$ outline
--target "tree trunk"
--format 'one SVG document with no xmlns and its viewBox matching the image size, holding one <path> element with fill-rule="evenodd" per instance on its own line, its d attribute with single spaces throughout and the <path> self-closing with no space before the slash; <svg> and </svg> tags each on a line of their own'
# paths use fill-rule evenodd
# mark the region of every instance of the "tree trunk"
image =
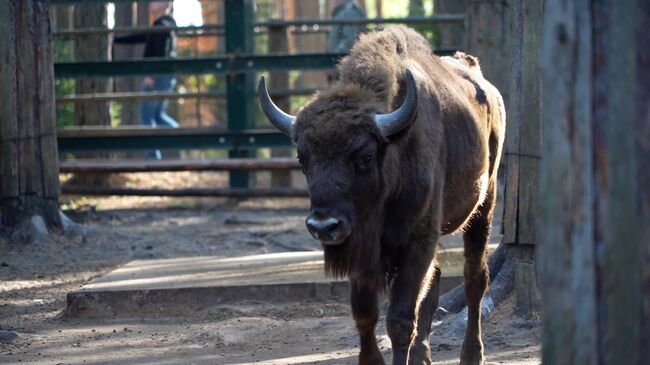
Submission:
<svg viewBox="0 0 650 365">
<path fill-rule="evenodd" d="M 76 62 L 93 61 L 110 61 L 109 44 L 109 35 L 88 34 L 75 37 L 74 48 L 74 53 Z M 76 102 L 75 107 L 75 126 L 111 126 L 109 102 Z M 103 3 L 89 3 L 87 4 L 76 4 L 74 8 L 74 25 L 75 29 L 94 27 L 107 28 L 107 6 Z M 75 94 L 108 93 L 111 88 L 110 78 L 85 78 L 76 80 Z M 84 174 L 76 175 L 70 183 L 84 185 L 108 185 L 109 174 Z M 106 157 L 106 154 L 93 153 L 80 155 L 80 157 Z"/>
<path fill-rule="evenodd" d="M 66 222 L 58 207 L 59 186 L 58 171 L 58 156 L 56 136 L 52 43 L 48 2 L 38 0 L 0 1 L 0 170 L 2 174 L 0 193 L 0 225 L 13 229 L 13 239 L 32 241 L 47 233 L 47 229 L 63 229 Z"/>
<path fill-rule="evenodd" d="M 543 157 L 541 161 L 540 240 L 538 259 L 544 309 L 542 358 L 545 364 L 601 364 L 605 365 L 624 364 L 637 365 L 650 363 L 650 227 L 650 143 L 649 93 L 650 75 L 650 53 L 649 49 L 650 5 L 647 1 L 574 1 L 546 0 L 541 64 L 543 88 Z"/>
</svg>

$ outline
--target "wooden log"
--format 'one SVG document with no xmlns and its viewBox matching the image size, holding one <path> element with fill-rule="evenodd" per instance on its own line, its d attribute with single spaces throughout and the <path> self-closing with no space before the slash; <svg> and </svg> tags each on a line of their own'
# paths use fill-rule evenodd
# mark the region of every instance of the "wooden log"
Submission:
<svg viewBox="0 0 650 365">
<path fill-rule="evenodd" d="M 175 189 L 138 189 L 116 188 L 94 187 L 70 186 L 65 186 L 61 188 L 63 194 L 78 195 L 119 196 L 159 196 L 182 197 L 235 197 L 239 198 L 260 197 L 308 197 L 308 191 L 302 189 L 286 188 L 197 188 Z"/>
<path fill-rule="evenodd" d="M 197 171 L 231 171 L 235 170 L 242 171 L 276 170 L 283 170 L 287 171 L 300 169 L 300 165 L 295 158 L 271 158 L 269 159 L 229 159 L 207 160 L 145 160 L 131 161 L 133 160 L 119 161 L 91 160 L 65 161 L 61 162 L 59 172 L 64 173 L 119 173 L 128 172 L 132 173 L 141 172 Z"/>
</svg>

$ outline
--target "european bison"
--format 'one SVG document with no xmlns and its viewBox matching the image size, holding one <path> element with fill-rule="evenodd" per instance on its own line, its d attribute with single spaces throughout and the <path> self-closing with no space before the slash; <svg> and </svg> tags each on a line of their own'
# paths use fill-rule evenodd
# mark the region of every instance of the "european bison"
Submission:
<svg viewBox="0 0 650 365">
<path fill-rule="evenodd" d="M 361 37 L 338 66 L 340 80 L 328 90 L 319 93 L 294 117 L 278 109 L 269 98 L 263 77 L 259 85 L 258 95 L 264 112 L 273 125 L 291 137 L 297 147 L 298 157 L 308 183 L 311 206 L 306 222 L 309 232 L 323 244 L 327 272 L 335 276 L 348 276 L 351 283 L 351 307 L 361 340 L 359 364 L 384 364 L 374 333 L 378 317 L 378 292 L 386 288 L 391 299 L 387 315 L 387 331 L 393 346 L 393 364 L 430 364 L 429 336 L 432 318 L 438 302 L 440 271 L 435 260 L 439 236 L 459 230 L 463 231 L 465 255 L 465 289 L 468 305 L 468 325 L 461 355 L 461 364 L 478 364 L 483 362 L 483 347 L 481 339 L 481 302 L 489 282 L 486 248 L 495 202 L 497 172 L 504 136 L 505 114 L 501 95 L 482 75 L 476 58 L 458 52 L 454 57 L 436 57 L 425 39 L 408 27 L 398 26 Z"/>
</svg>

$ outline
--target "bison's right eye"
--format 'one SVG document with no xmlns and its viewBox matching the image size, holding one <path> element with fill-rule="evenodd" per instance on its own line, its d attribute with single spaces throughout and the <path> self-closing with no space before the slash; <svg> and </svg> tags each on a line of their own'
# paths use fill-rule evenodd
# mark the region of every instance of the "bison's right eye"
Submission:
<svg viewBox="0 0 650 365">
<path fill-rule="evenodd" d="M 370 154 L 368 155 L 364 155 L 359 161 L 359 166 L 362 170 L 366 170 L 371 168 L 373 166 L 374 160 L 374 156 Z"/>
</svg>

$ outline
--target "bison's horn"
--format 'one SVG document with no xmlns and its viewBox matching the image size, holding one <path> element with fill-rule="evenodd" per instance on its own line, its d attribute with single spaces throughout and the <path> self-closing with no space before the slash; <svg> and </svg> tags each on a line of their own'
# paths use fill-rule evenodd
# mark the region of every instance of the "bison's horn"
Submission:
<svg viewBox="0 0 650 365">
<path fill-rule="evenodd" d="M 284 112 L 275 105 L 271 99 L 265 84 L 265 79 L 263 75 L 259 80 L 258 91 L 258 98 L 264 113 L 272 125 L 273 125 L 285 134 L 291 137 L 292 126 L 295 120 L 295 117 Z"/>
<path fill-rule="evenodd" d="M 389 137 L 405 129 L 415 118 L 417 107 L 417 84 L 411 71 L 407 69 L 405 75 L 406 93 L 405 98 L 401 106 L 393 112 L 386 114 L 375 114 L 374 119 L 376 124 L 384 137 Z"/>
</svg>

